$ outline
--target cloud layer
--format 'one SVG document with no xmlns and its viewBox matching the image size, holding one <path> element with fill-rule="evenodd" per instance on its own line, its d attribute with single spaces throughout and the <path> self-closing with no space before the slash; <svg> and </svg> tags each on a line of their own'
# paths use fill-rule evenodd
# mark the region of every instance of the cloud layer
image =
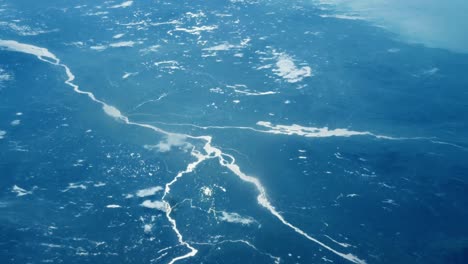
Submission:
<svg viewBox="0 0 468 264">
<path fill-rule="evenodd" d="M 457 52 L 468 53 L 468 20 L 465 18 L 468 11 L 468 2 L 464 0 L 448 0 L 446 1 L 434 0 L 328 0 L 318 0 L 317 2 L 324 6 L 328 6 L 339 11 L 341 15 L 345 14 L 358 15 L 400 35 L 402 39 L 414 43 L 419 43 L 429 47 L 446 49 Z"/>
</svg>

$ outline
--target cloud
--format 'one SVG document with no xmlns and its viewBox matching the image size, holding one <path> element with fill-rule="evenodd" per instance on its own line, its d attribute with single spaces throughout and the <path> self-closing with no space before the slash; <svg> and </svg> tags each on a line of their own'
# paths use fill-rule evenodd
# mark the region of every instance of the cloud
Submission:
<svg viewBox="0 0 468 264">
<path fill-rule="evenodd" d="M 113 209 L 120 208 L 121 208 L 121 206 L 116 204 L 110 204 L 105 207 L 107 208 Z"/>
<path fill-rule="evenodd" d="M 165 212 L 166 210 L 166 205 L 165 203 L 161 201 L 157 201 L 145 200 L 140 206 L 152 209 L 156 209 Z"/>
<path fill-rule="evenodd" d="M 166 139 L 160 142 L 156 145 L 145 145 L 144 147 L 149 150 L 156 150 L 159 152 L 166 152 L 170 151 L 173 147 L 180 147 L 185 150 L 186 150 L 192 147 L 193 146 L 189 143 L 184 140 L 186 140 L 186 136 L 175 134 L 171 134 L 166 137 Z"/>
<path fill-rule="evenodd" d="M 145 197 L 154 195 L 158 192 L 164 190 L 164 188 L 160 186 L 155 186 L 150 188 L 144 189 L 137 191 L 136 195 L 139 197 Z"/>
<path fill-rule="evenodd" d="M 222 214 L 220 218 L 219 216 L 219 220 L 231 223 L 233 223 L 245 225 L 249 225 L 256 222 L 252 217 L 244 216 L 242 216 L 237 213 L 231 213 L 223 211 L 220 213 Z"/>
<path fill-rule="evenodd" d="M 28 191 L 16 185 L 14 185 L 12 189 L 12 192 L 16 193 L 16 194 L 18 197 L 23 196 L 30 194 L 32 194 L 32 192 L 30 191 Z"/>
<path fill-rule="evenodd" d="M 464 0 L 449 0 L 445 1 L 435 0 L 414 0 L 410 1 L 406 0 L 315 0 L 321 4 L 330 7 L 341 13 L 354 15 L 358 15 L 364 18 L 400 35 L 403 40 L 414 43 L 419 43 L 429 47 L 446 49 L 457 52 L 468 53 L 468 21 L 466 18 L 466 10 L 468 10 L 468 2 Z"/>
<path fill-rule="evenodd" d="M 132 6 L 133 2 L 134 1 L 127 1 L 125 2 L 124 2 L 120 4 L 109 7 L 111 8 L 126 8 Z"/>
<path fill-rule="evenodd" d="M 302 81 L 303 79 L 312 75 L 312 71 L 309 66 L 305 66 L 298 68 L 295 64 L 292 58 L 288 55 L 284 53 L 280 53 L 277 56 L 276 68 L 272 70 L 275 74 L 283 78 L 290 83 L 294 83 Z"/>
</svg>

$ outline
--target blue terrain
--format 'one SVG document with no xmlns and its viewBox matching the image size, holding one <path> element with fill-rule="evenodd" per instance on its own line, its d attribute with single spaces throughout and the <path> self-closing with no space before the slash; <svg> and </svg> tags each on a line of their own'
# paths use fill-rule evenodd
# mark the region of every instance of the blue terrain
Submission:
<svg viewBox="0 0 468 264">
<path fill-rule="evenodd" d="M 468 38 L 466 16 L 468 5 L 461 0 L 439 1 L 292 0 L 229 0 L 210 1 L 124 0 L 102 1 L 80 0 L 0 0 L 0 263 L 206 263 L 355 263 L 468 264 Z"/>
</svg>

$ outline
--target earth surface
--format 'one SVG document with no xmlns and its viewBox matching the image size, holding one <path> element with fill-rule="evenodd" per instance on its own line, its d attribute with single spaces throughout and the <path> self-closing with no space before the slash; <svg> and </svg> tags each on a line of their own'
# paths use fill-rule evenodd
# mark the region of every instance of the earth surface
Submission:
<svg viewBox="0 0 468 264">
<path fill-rule="evenodd" d="M 468 263 L 468 54 L 468 35 L 463 29 L 467 7 L 462 1 L 375 1 L 251 0 L 187 1 L 147 0 L 124 1 L 58 0 L 0 0 L 0 263 L 435 263 Z"/>
</svg>

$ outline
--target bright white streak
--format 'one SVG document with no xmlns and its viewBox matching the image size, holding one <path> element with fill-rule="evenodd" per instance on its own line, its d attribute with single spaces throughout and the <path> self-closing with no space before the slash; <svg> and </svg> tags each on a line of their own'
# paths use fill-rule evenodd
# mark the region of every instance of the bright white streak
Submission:
<svg viewBox="0 0 468 264">
<path fill-rule="evenodd" d="M 140 107 L 148 103 L 152 102 L 156 102 L 161 100 L 162 99 L 167 96 L 167 93 L 164 93 L 157 98 L 158 99 L 153 99 L 145 101 L 139 104 L 135 107 L 132 109 L 135 110 Z"/>
<path fill-rule="evenodd" d="M 170 182 L 165 185 L 164 196 L 163 194 L 162 201 L 164 202 L 166 209 L 166 216 L 169 221 L 172 225 L 172 228 L 176 234 L 178 238 L 179 243 L 187 247 L 191 251 L 186 254 L 172 259 L 168 264 L 172 264 L 179 260 L 192 257 L 197 254 L 198 250 L 193 247 L 184 240 L 182 235 L 178 229 L 176 221 L 171 216 L 172 208 L 169 203 L 165 200 L 166 196 L 170 193 L 171 187 L 174 184 L 185 174 L 190 173 L 202 162 L 208 157 L 204 155 L 193 149 L 192 150 L 192 155 L 196 157 L 197 160 L 189 164 L 185 170 L 178 173 L 174 179 Z"/>
<path fill-rule="evenodd" d="M 127 1 L 125 2 L 124 2 L 120 4 L 109 7 L 114 9 L 118 8 L 126 8 L 132 6 L 133 2 L 134 1 Z"/>
<path fill-rule="evenodd" d="M 347 243 L 345 243 L 339 242 L 330 237 L 331 236 L 325 235 L 325 237 L 326 237 L 335 243 L 343 247 L 348 248 L 346 247 L 350 247 L 353 246 Z"/>
</svg>

